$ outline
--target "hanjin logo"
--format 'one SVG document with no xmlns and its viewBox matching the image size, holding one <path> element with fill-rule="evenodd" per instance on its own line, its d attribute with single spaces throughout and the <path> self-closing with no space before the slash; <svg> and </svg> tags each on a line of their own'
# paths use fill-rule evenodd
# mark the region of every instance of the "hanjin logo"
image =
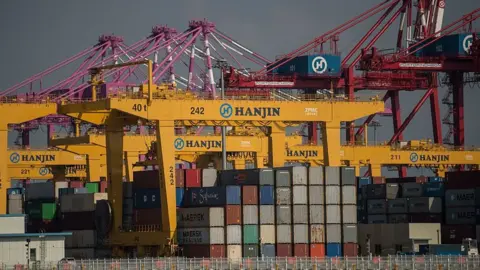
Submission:
<svg viewBox="0 0 480 270">
<path fill-rule="evenodd" d="M 233 112 L 233 108 L 230 104 L 226 103 L 225 103 L 220 106 L 220 115 L 224 118 L 230 118 L 232 116 Z"/>
<path fill-rule="evenodd" d="M 185 143 L 183 139 L 182 138 L 178 138 L 174 141 L 174 145 L 175 149 L 180 150 L 184 148 L 185 147 Z"/>
<path fill-rule="evenodd" d="M 463 43 L 463 48 L 466 53 L 469 53 L 473 42 L 473 35 L 468 35 L 464 38 Z"/>
<path fill-rule="evenodd" d="M 324 73 L 327 69 L 327 63 L 326 59 L 320 56 L 316 56 L 312 61 L 312 68 L 315 73 L 320 74 Z"/>
</svg>

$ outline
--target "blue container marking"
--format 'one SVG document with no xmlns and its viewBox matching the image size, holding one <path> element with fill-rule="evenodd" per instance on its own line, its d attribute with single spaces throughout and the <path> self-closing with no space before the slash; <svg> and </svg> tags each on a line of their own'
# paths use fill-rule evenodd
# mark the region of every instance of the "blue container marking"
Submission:
<svg viewBox="0 0 480 270">
<path fill-rule="evenodd" d="M 160 197 L 160 190 L 158 189 L 135 189 L 134 191 L 133 189 L 134 197 L 134 208 L 141 209 L 161 208 Z"/>
<path fill-rule="evenodd" d="M 220 206 L 226 204 L 226 191 L 225 187 L 205 187 L 201 188 L 191 188 L 185 189 L 185 192 L 183 202 L 184 206 Z"/>
<path fill-rule="evenodd" d="M 341 74 L 341 61 L 340 56 L 335 55 L 323 54 L 318 54 L 316 55 L 305 55 L 296 57 L 293 59 L 282 65 L 275 70 L 275 73 L 288 75 L 286 74 L 312 75 L 317 76 L 328 75 L 332 76 Z"/>
<path fill-rule="evenodd" d="M 274 257 L 276 256 L 275 245 L 267 244 L 263 245 L 261 245 L 261 255 L 264 257 Z"/>
<path fill-rule="evenodd" d="M 327 243 L 326 246 L 326 256 L 331 257 L 341 257 L 342 255 L 342 245 L 339 243 Z"/>
<path fill-rule="evenodd" d="M 184 189 L 185 188 L 176 188 L 176 203 L 177 207 L 179 207 L 183 206 Z"/>
<path fill-rule="evenodd" d="M 366 186 L 372 184 L 372 180 L 371 177 L 359 177 L 358 180 L 358 189 L 360 189 L 364 186 Z"/>
<path fill-rule="evenodd" d="M 274 186 L 260 186 L 260 204 L 263 205 L 274 205 L 275 200 L 274 199 Z"/>
<path fill-rule="evenodd" d="M 428 182 L 444 182 L 444 178 L 440 177 L 428 177 Z"/>
<path fill-rule="evenodd" d="M 226 189 L 226 204 L 231 205 L 240 205 L 241 203 L 241 187 L 239 186 L 227 186 Z"/>
<path fill-rule="evenodd" d="M 24 189 L 22 188 L 9 188 L 7 189 L 7 193 L 8 195 L 17 194 L 22 194 L 24 193 Z"/>
<path fill-rule="evenodd" d="M 429 183 L 424 183 L 423 188 L 423 196 L 426 197 L 443 197 L 445 194 L 445 190 L 444 183 L 438 182 L 427 182 Z"/>
</svg>

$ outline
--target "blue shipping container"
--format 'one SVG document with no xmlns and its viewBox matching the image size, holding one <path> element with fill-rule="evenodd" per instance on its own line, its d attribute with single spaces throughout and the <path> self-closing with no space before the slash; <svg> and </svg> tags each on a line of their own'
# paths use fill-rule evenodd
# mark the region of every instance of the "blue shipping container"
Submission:
<svg viewBox="0 0 480 270">
<path fill-rule="evenodd" d="M 341 257 L 342 255 L 342 244 L 338 243 L 327 243 L 326 246 L 326 256 L 331 257 Z"/>
<path fill-rule="evenodd" d="M 263 205 L 274 205 L 275 200 L 274 199 L 274 186 L 260 186 L 260 204 Z"/>
<path fill-rule="evenodd" d="M 438 182 L 427 182 L 429 183 L 424 183 L 423 187 L 423 191 L 424 197 L 443 197 L 445 193 L 444 183 Z"/>
<path fill-rule="evenodd" d="M 176 203 L 177 207 L 181 207 L 183 205 L 184 189 L 182 188 L 176 188 Z"/>
<path fill-rule="evenodd" d="M 363 186 L 366 186 L 372 184 L 372 180 L 371 177 L 359 177 L 358 180 L 358 187 L 359 191 Z"/>
<path fill-rule="evenodd" d="M 17 194 L 23 194 L 24 192 L 24 188 L 20 188 L 16 187 L 18 188 L 9 188 L 7 189 L 7 193 L 8 195 Z"/>
<path fill-rule="evenodd" d="M 261 253 L 262 257 L 276 257 L 275 246 L 276 245 L 264 244 L 266 245 L 261 245 Z"/>
<path fill-rule="evenodd" d="M 442 37 L 428 46 L 424 47 L 423 51 L 423 55 L 428 56 L 436 57 L 441 56 L 453 57 L 458 56 L 464 56 L 469 54 L 470 48 L 473 41 L 473 35 L 470 33 L 463 33 L 461 34 L 457 34 L 449 35 Z"/>
<path fill-rule="evenodd" d="M 444 179 L 441 177 L 428 177 L 428 182 L 444 182 Z"/>
<path fill-rule="evenodd" d="M 202 188 L 191 188 L 185 189 L 183 204 L 185 206 L 220 206 L 226 204 L 226 187 L 204 187 Z"/>
<path fill-rule="evenodd" d="M 466 255 L 466 250 L 464 251 L 461 244 L 433 244 L 431 245 L 423 245 L 419 246 L 419 253 L 423 255 L 425 254 L 434 255 Z"/>
<path fill-rule="evenodd" d="M 227 186 L 226 189 L 226 204 L 231 205 L 240 205 L 241 203 L 241 187 L 239 186 Z"/>
<path fill-rule="evenodd" d="M 335 55 L 323 54 L 319 54 L 315 55 L 308 55 L 298 56 L 282 65 L 278 67 L 275 71 L 276 73 L 284 75 L 290 75 L 297 74 L 301 75 L 332 76 L 339 75 L 341 72 L 341 61 L 340 56 Z"/>
<path fill-rule="evenodd" d="M 160 190 L 158 189 L 136 189 L 132 192 L 134 192 L 134 207 L 138 209 L 144 209 L 159 208 L 161 207 L 160 194 Z"/>
</svg>

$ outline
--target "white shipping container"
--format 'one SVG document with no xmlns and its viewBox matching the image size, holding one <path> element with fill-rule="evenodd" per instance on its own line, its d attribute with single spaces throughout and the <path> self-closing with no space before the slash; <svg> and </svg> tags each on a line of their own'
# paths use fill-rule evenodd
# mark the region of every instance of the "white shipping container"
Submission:
<svg viewBox="0 0 480 270">
<path fill-rule="evenodd" d="M 310 227 L 310 243 L 325 243 L 325 226 L 322 224 L 311 224 Z"/>
<path fill-rule="evenodd" d="M 275 210 L 274 205 L 260 205 L 260 224 L 274 224 L 275 222 Z"/>
<path fill-rule="evenodd" d="M 261 244 L 275 244 L 275 225 L 260 225 L 260 232 Z"/>
<path fill-rule="evenodd" d="M 216 186 L 217 176 L 217 170 L 212 168 L 207 168 L 209 169 L 203 169 L 202 172 L 202 186 L 205 187 L 212 187 Z"/>
<path fill-rule="evenodd" d="M 212 227 L 210 228 L 178 228 L 177 233 L 178 243 L 181 244 L 224 244 L 224 227 Z"/>
<path fill-rule="evenodd" d="M 340 185 L 340 167 L 336 167 L 326 166 L 325 169 L 325 185 Z"/>
<path fill-rule="evenodd" d="M 87 212 L 95 210 L 96 201 L 101 200 L 108 200 L 108 193 L 84 193 L 82 194 L 68 194 L 60 197 L 60 208 L 61 212 Z"/>
<path fill-rule="evenodd" d="M 96 246 L 97 242 L 97 238 L 96 231 L 94 230 L 72 230 L 72 235 L 65 238 L 65 248 L 93 248 Z"/>
<path fill-rule="evenodd" d="M 277 225 L 276 230 L 277 237 L 276 239 L 277 243 L 285 243 L 290 244 L 292 241 L 292 226 L 290 225 Z"/>
<path fill-rule="evenodd" d="M 293 233 L 294 231 L 293 237 L 294 235 L 293 240 L 295 244 L 308 244 L 309 242 L 309 229 L 308 225 L 299 224 L 295 224 L 293 227 Z"/>
<path fill-rule="evenodd" d="M 309 204 L 312 205 L 322 204 L 323 205 L 325 203 L 324 186 L 309 186 Z"/>
<path fill-rule="evenodd" d="M 294 186 L 293 189 L 293 204 L 307 204 L 308 195 L 307 190 L 307 186 Z"/>
<path fill-rule="evenodd" d="M 228 245 L 235 244 L 241 244 L 242 242 L 242 226 L 240 225 L 227 225 L 227 243 Z"/>
<path fill-rule="evenodd" d="M 243 218 L 243 224 L 251 225 L 252 224 L 258 224 L 258 214 L 259 216 L 258 210 L 258 206 L 256 205 L 244 205 L 243 208 L 243 214 L 242 212 Z"/>
<path fill-rule="evenodd" d="M 323 166 L 318 166 L 320 167 L 309 167 L 309 185 L 324 185 L 324 170 Z"/>
<path fill-rule="evenodd" d="M 68 182 L 66 181 L 59 181 L 55 182 L 55 197 L 58 198 L 59 198 L 59 190 L 62 188 L 68 188 Z"/>
<path fill-rule="evenodd" d="M 224 212 L 225 212 L 223 207 L 200 207 L 198 208 L 181 208 L 177 209 L 177 226 L 180 228 L 185 228 L 208 227 L 224 227 Z"/>
<path fill-rule="evenodd" d="M 303 166 L 295 166 L 291 168 L 291 172 L 293 185 L 307 185 L 307 174 L 308 176 L 307 168 Z"/>
<path fill-rule="evenodd" d="M 287 187 L 282 187 L 284 188 L 276 188 L 276 204 L 279 205 L 290 205 L 291 203 L 291 188 Z"/>
<path fill-rule="evenodd" d="M 329 224 L 340 224 L 341 222 L 341 210 L 340 205 L 327 205 L 326 208 L 326 223 Z"/>
<path fill-rule="evenodd" d="M 26 201 L 38 199 L 51 199 L 55 198 L 55 189 L 54 182 L 43 182 L 41 183 L 33 183 L 26 186 L 25 191 L 25 199 Z"/>
<path fill-rule="evenodd" d="M 342 191 L 342 204 L 355 205 L 357 202 L 357 198 L 356 193 L 357 195 L 356 186 L 343 186 L 341 187 Z"/>
<path fill-rule="evenodd" d="M 242 257 L 242 246 L 240 245 L 228 245 L 227 248 L 227 258 L 230 259 L 241 259 Z"/>
<path fill-rule="evenodd" d="M 351 224 L 355 224 L 358 222 L 357 217 L 357 209 L 356 205 L 343 205 L 342 208 L 342 214 L 343 218 L 342 223 Z"/>
<path fill-rule="evenodd" d="M 309 222 L 312 224 L 324 224 L 325 222 L 325 212 L 324 205 L 310 205 L 309 210 L 310 215 L 309 218 Z"/>
<path fill-rule="evenodd" d="M 24 234 L 25 232 L 25 220 L 26 216 L 22 214 L 15 214 L 11 215 L 0 215 L 0 234 Z"/>
<path fill-rule="evenodd" d="M 329 186 L 325 186 L 325 192 L 326 200 L 326 204 L 332 204 L 336 205 L 337 204 L 341 204 L 341 200 L 340 198 L 341 194 L 341 190 L 340 186 L 337 186 L 331 185 Z"/>
</svg>

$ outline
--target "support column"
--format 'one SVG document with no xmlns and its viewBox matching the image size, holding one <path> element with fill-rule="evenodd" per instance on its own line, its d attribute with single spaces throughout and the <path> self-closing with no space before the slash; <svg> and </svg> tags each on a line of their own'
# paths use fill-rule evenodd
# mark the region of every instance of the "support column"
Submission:
<svg viewBox="0 0 480 270">
<path fill-rule="evenodd" d="M 380 177 L 381 175 L 381 165 L 375 164 L 370 164 L 369 169 L 371 178 L 372 177 Z"/>
<path fill-rule="evenodd" d="M 0 145 L 2 145 L 0 148 L 0 214 L 6 214 L 7 208 L 7 195 L 6 191 L 10 186 L 10 180 L 8 176 L 8 170 L 7 159 L 9 158 L 13 160 L 14 156 L 9 157 L 7 156 L 8 140 L 8 130 L 7 125 L 2 125 L 4 126 L 0 126 Z"/>
<path fill-rule="evenodd" d="M 333 122 L 323 122 L 322 125 L 322 137 L 324 160 L 324 166 L 341 166 L 340 153 L 341 140 L 340 135 L 340 122 L 335 123 Z"/>
<path fill-rule="evenodd" d="M 285 129 L 280 127 L 274 124 L 270 128 L 270 135 L 269 139 L 270 151 L 270 155 L 269 159 L 272 167 L 285 167 L 285 151 L 286 145 L 285 147 L 286 140 Z"/>
<path fill-rule="evenodd" d="M 87 155 L 87 181 L 90 182 L 99 182 L 102 175 L 101 172 L 101 167 L 102 163 L 100 157 L 95 157 L 91 155 Z"/>
<path fill-rule="evenodd" d="M 432 121 L 434 143 L 442 144 L 443 143 L 442 134 L 442 126 L 440 114 L 440 107 L 439 103 L 438 90 L 437 88 L 433 88 L 429 98 L 430 98 L 430 105 Z"/>
<path fill-rule="evenodd" d="M 344 70 L 346 76 L 345 80 L 346 84 L 345 89 L 345 94 L 348 98 L 349 101 L 354 101 L 354 97 L 355 81 L 353 66 Z M 355 131 L 354 127 L 355 123 L 353 121 L 351 122 L 346 122 L 346 140 L 347 144 L 355 145 Z"/>
<path fill-rule="evenodd" d="M 22 130 L 22 146 L 24 147 L 26 147 L 30 146 L 30 130 L 28 129 L 24 129 L 26 130 Z"/>
<path fill-rule="evenodd" d="M 392 91 L 391 94 L 391 101 L 393 117 L 393 124 L 394 132 L 396 135 L 402 125 L 401 114 L 399 96 L 399 92 L 397 91 Z M 405 166 L 399 166 L 399 177 L 406 177 L 407 169 Z M 403 134 L 404 133 L 400 132 L 397 137 L 397 141 L 402 141 L 403 139 Z"/>
<path fill-rule="evenodd" d="M 156 135 L 157 143 L 157 157 L 159 172 L 160 192 L 162 220 L 162 231 L 166 233 L 168 238 L 167 241 L 176 242 L 177 217 L 176 216 L 176 201 L 175 178 L 175 156 L 174 141 L 175 137 L 174 130 L 174 121 L 156 121 L 157 131 Z"/>
<path fill-rule="evenodd" d="M 458 147 L 463 147 L 465 142 L 464 139 L 464 97 L 463 76 L 463 72 L 454 72 L 451 74 L 451 78 L 453 86 L 453 107 L 454 139 L 454 145 Z"/>
<path fill-rule="evenodd" d="M 242 159 L 236 159 L 233 163 L 234 170 L 235 169 L 237 170 L 244 169 L 246 168 L 246 160 Z"/>
<path fill-rule="evenodd" d="M 258 152 L 257 155 L 255 159 L 255 162 L 256 168 L 265 168 L 264 162 L 264 158 L 268 158 L 265 156 L 266 157 L 262 156 L 258 156 Z"/>
</svg>

